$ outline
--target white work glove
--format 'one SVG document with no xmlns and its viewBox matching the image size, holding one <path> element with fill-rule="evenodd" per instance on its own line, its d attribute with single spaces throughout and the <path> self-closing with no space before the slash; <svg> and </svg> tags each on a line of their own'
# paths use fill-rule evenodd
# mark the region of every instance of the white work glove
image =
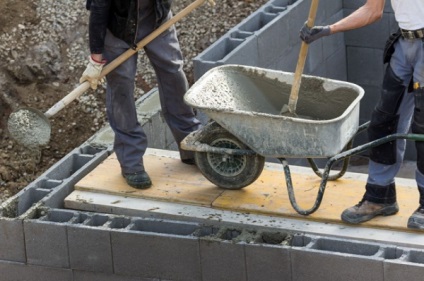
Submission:
<svg viewBox="0 0 424 281">
<path fill-rule="evenodd" d="M 106 62 L 104 59 L 102 62 L 97 62 L 93 60 L 91 56 L 89 56 L 89 62 L 79 81 L 81 83 L 87 81 L 90 83 L 90 87 L 94 90 L 96 90 L 97 86 L 100 81 L 100 76 L 102 69 Z"/>
</svg>

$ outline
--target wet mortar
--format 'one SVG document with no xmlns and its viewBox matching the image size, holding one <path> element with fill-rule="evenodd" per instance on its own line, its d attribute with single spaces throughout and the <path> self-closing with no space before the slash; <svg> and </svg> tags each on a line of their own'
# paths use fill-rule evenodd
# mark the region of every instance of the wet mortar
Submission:
<svg viewBox="0 0 424 281">
<path fill-rule="evenodd" d="M 50 139 L 51 129 L 49 123 L 38 115 L 36 112 L 26 109 L 22 109 L 17 111 L 10 114 L 8 122 L 8 129 L 11 136 L 18 142 L 24 146 L 30 149 L 37 149 L 41 146 L 47 145 Z"/>
</svg>

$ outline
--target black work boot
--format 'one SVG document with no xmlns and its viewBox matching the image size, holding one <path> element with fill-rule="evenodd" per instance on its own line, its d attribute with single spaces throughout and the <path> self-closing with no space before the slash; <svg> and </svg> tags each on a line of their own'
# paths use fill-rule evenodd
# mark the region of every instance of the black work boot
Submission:
<svg viewBox="0 0 424 281">
<path fill-rule="evenodd" d="M 139 171 L 141 172 L 131 173 L 122 173 L 122 175 L 125 179 L 128 184 L 129 185 L 137 189 L 146 189 L 150 187 L 151 187 L 152 183 L 150 178 L 148 174 L 144 171 Z"/>
<path fill-rule="evenodd" d="M 424 229 L 424 207 L 422 206 L 420 206 L 410 217 L 408 221 L 407 226 L 408 228 L 419 229 Z"/>
<path fill-rule="evenodd" d="M 396 214 L 399 210 L 397 202 L 390 204 L 380 204 L 371 202 L 367 200 L 362 200 L 356 205 L 344 210 L 340 218 L 345 222 L 353 224 L 356 224 L 370 220 L 375 217 L 380 215 L 383 216 L 387 216 Z"/>
</svg>

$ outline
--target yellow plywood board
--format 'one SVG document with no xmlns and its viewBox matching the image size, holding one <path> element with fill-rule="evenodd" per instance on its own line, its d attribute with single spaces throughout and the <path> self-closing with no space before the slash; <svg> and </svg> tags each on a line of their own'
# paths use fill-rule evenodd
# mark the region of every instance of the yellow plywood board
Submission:
<svg viewBox="0 0 424 281">
<path fill-rule="evenodd" d="M 127 185 L 123 177 L 116 156 L 113 154 L 75 185 L 75 190 L 81 190 L 126 196 L 205 206 L 242 212 L 288 217 L 292 217 L 317 221 L 342 223 L 339 216 L 343 210 L 359 202 L 364 192 L 365 181 L 353 179 L 346 176 L 336 181 L 329 181 L 320 207 L 316 212 L 306 217 L 298 214 L 292 207 L 290 203 L 285 182 L 285 176 L 283 170 L 273 170 L 265 168 L 260 176 L 253 184 L 240 190 L 226 190 L 218 188 L 203 177 L 196 167 L 184 164 L 178 159 L 154 155 L 145 155 L 144 163 L 153 183 L 151 188 L 144 190 L 137 190 Z M 398 186 L 397 190 L 400 212 L 396 215 L 388 217 L 379 217 L 363 224 L 363 226 L 406 230 L 407 220 L 418 205 L 418 192 L 416 187 L 410 186 Z M 316 200 L 317 193 L 321 180 L 311 170 L 311 174 L 297 173 L 291 173 L 293 184 L 298 205 L 302 208 L 307 209 L 311 208 Z"/>
<path fill-rule="evenodd" d="M 206 206 L 210 206 L 215 199 L 222 194 L 223 190 L 218 188 L 204 179 L 195 166 L 182 164 L 179 159 L 149 155 L 144 156 L 144 160 L 147 172 L 151 178 L 153 183 L 151 188 L 143 190 L 135 189 L 127 185 L 126 180 L 122 177 L 120 167 L 115 155 L 113 154 L 75 185 L 75 189 L 112 194 L 118 194 L 126 196 L 163 200 L 173 202 L 181 202 Z"/>
</svg>

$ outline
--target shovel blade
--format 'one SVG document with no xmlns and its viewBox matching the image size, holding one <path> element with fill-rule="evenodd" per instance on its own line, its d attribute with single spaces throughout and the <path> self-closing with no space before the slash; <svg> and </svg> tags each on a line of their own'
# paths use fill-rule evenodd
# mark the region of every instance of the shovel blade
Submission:
<svg viewBox="0 0 424 281">
<path fill-rule="evenodd" d="M 51 133 L 51 128 L 50 123 L 48 119 L 43 112 L 33 108 L 23 108 L 11 113 L 8 120 L 8 129 L 11 137 L 24 146 L 29 148 L 34 149 L 47 145 L 50 139 Z"/>
</svg>

